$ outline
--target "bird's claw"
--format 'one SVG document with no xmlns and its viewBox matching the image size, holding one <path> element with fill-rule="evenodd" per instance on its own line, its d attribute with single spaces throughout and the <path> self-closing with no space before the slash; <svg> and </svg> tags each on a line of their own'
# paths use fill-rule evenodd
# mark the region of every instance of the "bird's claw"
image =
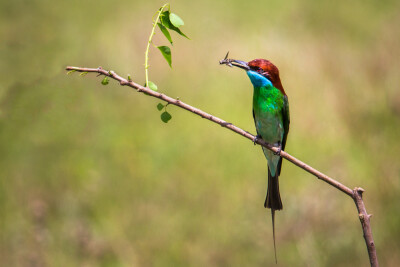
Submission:
<svg viewBox="0 0 400 267">
<path fill-rule="evenodd" d="M 279 145 L 278 149 L 275 153 L 274 151 L 274 155 L 276 155 L 280 156 L 282 150 L 282 146 L 280 145 Z"/>
<path fill-rule="evenodd" d="M 261 137 L 262 139 L 261 135 L 256 135 L 254 139 L 253 140 L 253 144 L 256 145 L 256 143 Z"/>
</svg>

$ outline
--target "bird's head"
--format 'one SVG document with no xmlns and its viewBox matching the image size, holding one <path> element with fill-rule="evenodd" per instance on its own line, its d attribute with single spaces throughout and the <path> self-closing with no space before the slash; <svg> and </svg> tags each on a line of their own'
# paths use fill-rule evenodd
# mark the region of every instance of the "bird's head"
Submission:
<svg viewBox="0 0 400 267">
<path fill-rule="evenodd" d="M 234 66 L 246 70 L 247 74 L 249 77 L 252 83 L 255 87 L 273 86 L 281 91 L 285 95 L 286 95 L 280 80 L 278 68 L 272 63 L 268 60 L 264 59 L 255 59 L 251 61 L 245 62 L 240 60 L 228 59 L 226 58 L 219 63 L 226 64 L 230 66 Z"/>
</svg>

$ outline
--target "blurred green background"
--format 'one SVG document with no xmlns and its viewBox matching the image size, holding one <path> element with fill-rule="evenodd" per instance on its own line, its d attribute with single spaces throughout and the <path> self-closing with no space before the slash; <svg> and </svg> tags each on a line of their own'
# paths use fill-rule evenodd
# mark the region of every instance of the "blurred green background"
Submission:
<svg viewBox="0 0 400 267">
<path fill-rule="evenodd" d="M 156 100 L 112 82 L 103 87 L 98 76 L 65 75 L 66 65 L 109 68 L 124 76 L 130 73 L 135 81 L 144 83 L 144 53 L 153 15 L 164 2 L 154 1 L 27 1 L 1 1 L 0 32 L 0 213 L 0 257 L 2 266 L 274 266 L 270 211 L 262 208 L 267 184 L 267 165 L 261 149 L 242 137 L 180 109 L 169 106 L 168 111 L 174 116 L 168 124 L 161 122 Z M 251 111 L 252 87 L 244 72 L 217 64 L 229 49 L 231 57 L 247 61 L 256 58 L 268 58 L 280 68 L 282 82 L 290 100 L 291 126 L 287 147 L 288 152 L 350 187 L 361 186 L 366 190 L 364 198 L 368 212 L 373 213 L 372 227 L 381 266 L 400 266 L 400 143 L 400 1 L 393 1 L 193 1 L 171 1 L 172 10 L 186 21 L 183 30 L 192 41 L 173 35 L 172 71 L 154 47 L 150 55 L 150 79 L 158 84 L 159 90 L 255 133 Z M 367 266 L 369 261 L 354 203 L 350 198 L 285 161 L 280 181 L 284 210 L 276 214 L 278 266 Z M 168 43 L 157 33 L 155 43 L 162 46 Z"/>
</svg>

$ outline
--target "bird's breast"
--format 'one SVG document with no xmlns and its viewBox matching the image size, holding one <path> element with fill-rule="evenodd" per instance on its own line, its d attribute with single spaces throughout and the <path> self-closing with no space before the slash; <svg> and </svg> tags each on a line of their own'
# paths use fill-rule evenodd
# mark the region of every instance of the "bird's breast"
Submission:
<svg viewBox="0 0 400 267">
<path fill-rule="evenodd" d="M 274 144 L 282 141 L 284 132 L 283 125 L 282 111 L 283 101 L 283 97 L 278 89 L 273 88 L 262 88 L 256 91 L 254 96 L 253 103 L 253 107 L 255 120 L 255 124 L 258 134 L 261 135 L 264 140 L 270 144 Z"/>
</svg>

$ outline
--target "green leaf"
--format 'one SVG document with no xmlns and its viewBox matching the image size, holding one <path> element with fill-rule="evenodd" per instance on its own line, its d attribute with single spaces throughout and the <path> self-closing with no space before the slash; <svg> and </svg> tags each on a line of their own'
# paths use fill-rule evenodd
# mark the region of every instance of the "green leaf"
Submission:
<svg viewBox="0 0 400 267">
<path fill-rule="evenodd" d="M 84 76 L 89 73 L 87 72 L 83 72 L 79 74 L 81 75 L 79 76 Z"/>
<path fill-rule="evenodd" d="M 68 75 L 76 71 L 77 70 L 71 70 L 67 72 L 67 76 Z"/>
<path fill-rule="evenodd" d="M 172 46 L 173 44 L 173 42 L 169 32 L 165 26 L 160 23 L 158 23 L 158 25 L 161 31 L 171 44 Z"/>
<path fill-rule="evenodd" d="M 164 107 L 164 105 L 160 103 L 157 105 L 157 108 L 160 112 Z"/>
<path fill-rule="evenodd" d="M 160 16 L 161 24 L 167 28 L 169 29 L 171 28 L 171 24 L 173 26 L 171 23 L 169 17 L 170 12 L 169 11 L 165 11 L 163 12 L 162 12 Z"/>
<path fill-rule="evenodd" d="M 174 26 L 178 28 L 183 25 L 184 25 L 184 21 L 177 15 L 173 13 L 170 13 L 169 17 L 170 21 Z"/>
<path fill-rule="evenodd" d="M 172 24 L 170 20 L 170 14 L 172 14 L 168 11 L 163 11 L 160 17 L 161 19 L 161 24 L 167 28 L 176 32 L 182 36 L 183 36 L 188 39 L 191 39 L 185 35 L 180 29 Z"/>
<path fill-rule="evenodd" d="M 166 60 L 171 68 L 172 68 L 171 63 L 172 65 L 171 52 L 171 51 L 169 47 L 167 46 L 158 46 L 157 48 L 159 49 Z"/>
<path fill-rule="evenodd" d="M 188 39 L 190 40 L 190 38 L 183 33 L 179 28 L 177 28 L 173 30 L 175 31 L 182 36 L 183 36 Z"/>
<path fill-rule="evenodd" d="M 148 83 L 148 87 L 154 91 L 157 91 L 158 89 L 157 85 L 154 83 L 150 81 Z"/>
<path fill-rule="evenodd" d="M 169 119 L 170 121 L 172 117 L 171 114 L 165 111 L 165 113 L 164 111 L 161 115 L 161 119 L 164 123 L 168 123 Z"/>
<path fill-rule="evenodd" d="M 106 75 L 106 78 L 105 76 L 101 83 L 104 85 L 107 85 L 109 83 L 109 79 Z"/>
</svg>

